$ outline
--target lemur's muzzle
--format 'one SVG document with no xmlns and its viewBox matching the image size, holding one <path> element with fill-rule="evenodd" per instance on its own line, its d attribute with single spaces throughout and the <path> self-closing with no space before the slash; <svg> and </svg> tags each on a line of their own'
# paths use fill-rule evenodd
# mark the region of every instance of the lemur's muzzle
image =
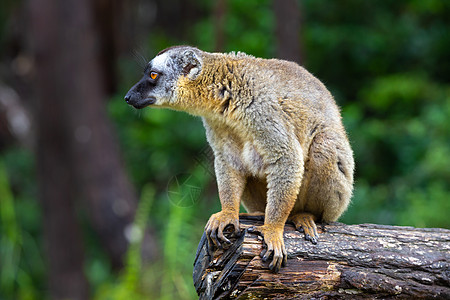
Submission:
<svg viewBox="0 0 450 300">
<path fill-rule="evenodd" d="M 150 97 L 144 98 L 143 99 L 141 94 L 136 92 L 134 89 L 131 89 L 126 95 L 124 98 L 128 105 L 129 104 L 138 109 L 141 109 L 156 102 L 156 98 L 154 97 Z"/>
</svg>

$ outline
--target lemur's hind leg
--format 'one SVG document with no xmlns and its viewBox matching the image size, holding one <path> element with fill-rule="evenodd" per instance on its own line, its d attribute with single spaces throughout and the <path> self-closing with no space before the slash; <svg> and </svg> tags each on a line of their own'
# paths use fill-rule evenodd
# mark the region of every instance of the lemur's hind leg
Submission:
<svg viewBox="0 0 450 300">
<path fill-rule="evenodd" d="M 305 234 L 305 239 L 312 242 L 313 244 L 317 244 L 318 240 L 318 236 L 317 227 L 315 223 L 315 218 L 313 214 L 309 213 L 302 212 L 289 217 L 289 220 L 294 223 L 295 226 L 297 230 L 301 231 L 303 228 L 304 236 Z"/>
</svg>

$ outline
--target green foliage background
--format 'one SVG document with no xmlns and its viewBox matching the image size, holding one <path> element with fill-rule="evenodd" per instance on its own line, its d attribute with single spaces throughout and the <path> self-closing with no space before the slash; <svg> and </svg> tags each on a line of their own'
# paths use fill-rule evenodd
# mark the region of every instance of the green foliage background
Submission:
<svg viewBox="0 0 450 300">
<path fill-rule="evenodd" d="M 343 1 L 303 0 L 301 4 L 302 21 L 301 38 L 304 60 L 303 65 L 327 85 L 342 108 L 343 118 L 355 153 L 356 179 L 353 203 L 341 220 L 346 223 L 371 223 L 450 228 L 450 39 L 449 34 L 450 2 L 437 0 L 387 1 Z M 201 122 L 186 114 L 164 110 L 148 109 L 137 111 L 126 106 L 122 97 L 140 75 L 141 67 L 132 59 L 124 59 L 117 63 L 121 75 L 120 92 L 111 99 L 108 109 L 117 129 L 128 171 L 141 195 L 141 201 L 134 228 L 126 269 L 119 274 L 113 273 L 103 252 L 86 226 L 86 274 L 92 285 L 92 299 L 196 299 L 191 276 L 196 247 L 209 216 L 220 209 L 207 152 L 207 145 Z M 34 165 L 32 154 L 22 149 L 13 148 L 1 153 L 0 166 L 0 299 L 45 299 L 45 266 L 42 253 L 41 217 L 36 198 L 36 184 L 33 171 Z M 239 50 L 260 57 L 275 57 L 275 21 L 270 1 L 249 0 L 245 1 L 230 0 L 225 23 L 226 51 Z M 211 1 L 199 0 L 197 4 L 206 13 L 204 18 L 184 29 L 184 40 L 170 35 L 161 28 L 155 28 L 144 46 L 152 57 L 159 50 L 174 44 L 192 44 L 208 51 L 213 50 L 215 40 Z M 157 230 L 161 260 L 147 263 L 139 251 L 143 232 L 148 223 Z"/>
</svg>

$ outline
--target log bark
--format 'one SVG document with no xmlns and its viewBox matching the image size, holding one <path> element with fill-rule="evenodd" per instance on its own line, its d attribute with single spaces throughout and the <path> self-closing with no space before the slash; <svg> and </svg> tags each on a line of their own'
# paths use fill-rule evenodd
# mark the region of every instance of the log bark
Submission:
<svg viewBox="0 0 450 300">
<path fill-rule="evenodd" d="M 264 223 L 261 217 L 240 217 L 242 236 L 233 238 L 233 244 L 227 249 L 217 249 L 211 258 L 207 252 L 207 241 L 204 233 L 200 242 L 195 259 L 193 277 L 195 286 L 200 299 L 313 299 L 371 299 L 375 298 L 386 299 L 450 299 L 450 230 L 442 229 L 403 227 L 370 224 L 348 225 L 337 223 L 319 226 L 319 243 L 315 245 L 304 240 L 304 235 L 288 223 L 285 227 L 284 238 L 288 256 L 287 266 L 282 268 L 278 274 L 271 273 L 268 269 L 268 262 L 263 262 L 259 256 L 263 246 L 262 238 L 258 235 L 247 232 L 248 227 Z"/>
</svg>

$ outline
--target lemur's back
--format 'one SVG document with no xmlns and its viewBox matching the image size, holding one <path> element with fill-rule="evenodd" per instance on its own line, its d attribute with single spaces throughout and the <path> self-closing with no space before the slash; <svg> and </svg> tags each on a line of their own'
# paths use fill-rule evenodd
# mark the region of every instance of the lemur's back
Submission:
<svg viewBox="0 0 450 300">
<path fill-rule="evenodd" d="M 347 139 L 340 115 L 339 109 L 330 93 L 320 81 L 304 68 L 293 62 L 276 59 L 267 59 L 257 58 L 243 54 L 237 56 L 233 54 L 215 54 L 216 63 L 228 64 L 227 70 L 232 71 L 235 76 L 231 76 L 227 81 L 226 77 L 222 82 L 236 81 L 236 77 L 243 78 L 236 87 L 229 83 L 224 83 L 225 86 L 232 86 L 236 90 L 241 90 L 233 94 L 246 97 L 248 93 L 254 98 L 253 103 L 258 107 L 258 102 L 265 101 L 272 102 L 273 110 L 277 105 L 284 113 L 281 119 L 295 128 L 295 132 L 302 146 L 309 147 L 313 136 L 323 130 L 333 130 L 343 138 Z M 244 101 L 237 97 L 230 101 Z M 242 89 L 247 89 L 252 92 L 244 93 Z"/>
</svg>

